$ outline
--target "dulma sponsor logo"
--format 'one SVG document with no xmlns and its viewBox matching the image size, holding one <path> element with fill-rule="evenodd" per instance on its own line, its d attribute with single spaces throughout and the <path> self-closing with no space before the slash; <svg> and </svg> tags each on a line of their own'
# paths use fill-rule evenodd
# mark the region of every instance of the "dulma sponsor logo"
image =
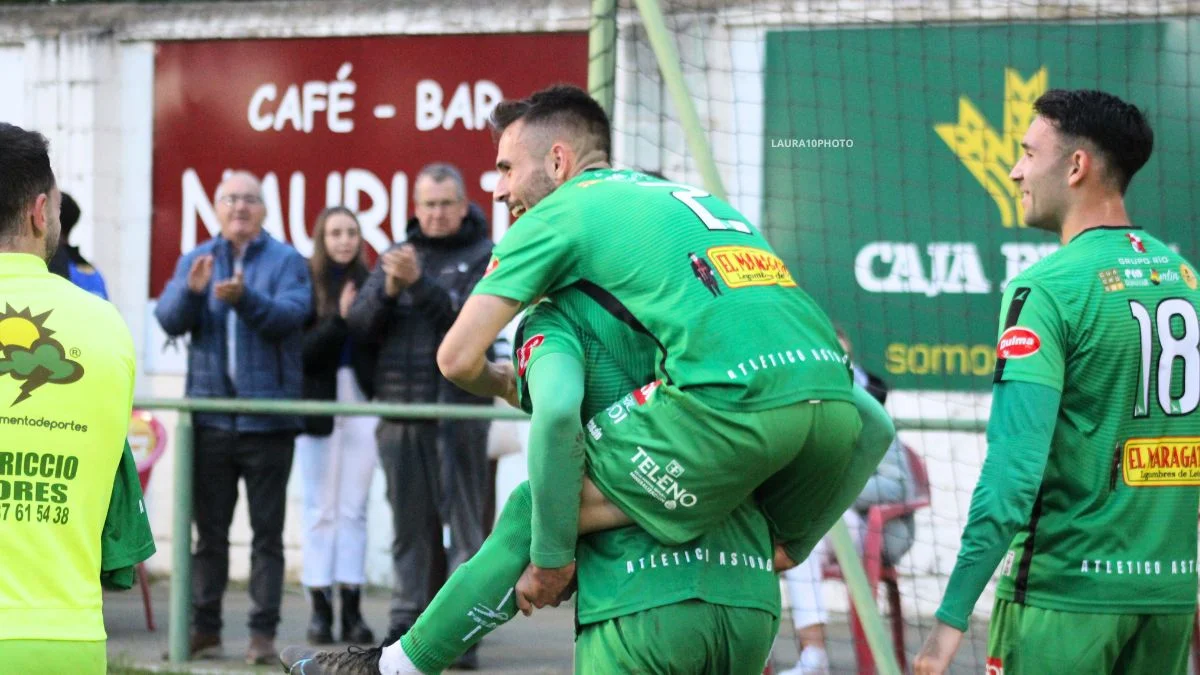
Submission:
<svg viewBox="0 0 1200 675">
<path fill-rule="evenodd" d="M 518 375 L 524 376 L 530 359 L 534 350 L 544 342 L 545 338 L 543 334 L 538 334 L 529 338 L 518 350 Z"/>
<path fill-rule="evenodd" d="M 1013 326 L 1003 332 L 997 346 L 997 357 L 1001 359 L 1014 359 L 1027 357 L 1037 352 L 1040 348 L 1040 338 L 1033 330 L 1018 326 Z"/>
</svg>

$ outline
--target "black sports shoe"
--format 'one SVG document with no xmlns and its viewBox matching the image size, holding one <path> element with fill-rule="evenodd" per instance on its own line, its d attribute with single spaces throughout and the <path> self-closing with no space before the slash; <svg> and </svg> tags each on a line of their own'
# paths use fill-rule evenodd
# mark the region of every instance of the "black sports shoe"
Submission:
<svg viewBox="0 0 1200 675">
<path fill-rule="evenodd" d="M 386 647 L 400 640 L 401 637 L 411 629 L 411 624 L 407 623 L 400 623 L 390 626 L 381 646 Z"/>
<path fill-rule="evenodd" d="M 281 651 L 279 657 L 285 672 L 291 675 L 380 675 L 379 663 L 383 647 L 365 648 L 351 646 L 345 651 L 336 652 L 320 651 L 311 647 L 297 646 L 288 646 Z"/>
</svg>

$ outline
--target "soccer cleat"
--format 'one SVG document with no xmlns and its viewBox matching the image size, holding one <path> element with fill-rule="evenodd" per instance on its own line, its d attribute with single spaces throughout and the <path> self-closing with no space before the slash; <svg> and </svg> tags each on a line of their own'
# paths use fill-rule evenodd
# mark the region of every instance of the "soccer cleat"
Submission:
<svg viewBox="0 0 1200 675">
<path fill-rule="evenodd" d="M 291 675 L 380 675 L 379 662 L 382 651 L 382 647 L 366 648 L 351 646 L 347 650 L 336 652 L 320 651 L 311 647 L 289 646 L 280 651 L 279 658 L 285 672 Z"/>
</svg>

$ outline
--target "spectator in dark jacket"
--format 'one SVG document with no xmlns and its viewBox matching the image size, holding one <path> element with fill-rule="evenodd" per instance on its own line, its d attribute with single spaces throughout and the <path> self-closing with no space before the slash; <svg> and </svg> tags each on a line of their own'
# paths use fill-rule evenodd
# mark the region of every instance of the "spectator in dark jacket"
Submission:
<svg viewBox="0 0 1200 675">
<path fill-rule="evenodd" d="M 297 437 L 295 447 L 304 488 L 302 584 L 308 588 L 313 612 L 307 634 L 310 644 L 333 643 L 333 584 L 340 586 L 342 642 L 374 643 L 374 634 L 365 623 L 360 612 L 360 592 L 365 580 L 368 491 L 377 462 L 374 436 L 377 418 L 366 416 L 321 416 L 305 418 L 305 433 Z M 314 250 L 310 261 L 314 310 L 307 325 L 302 344 L 304 368 L 304 398 L 357 403 L 368 400 L 373 374 L 373 346 L 350 339 L 345 317 L 367 277 L 360 226 L 353 212 L 343 206 L 327 207 L 316 218 L 313 236 Z"/>
<path fill-rule="evenodd" d="M 180 258 L 174 274 L 159 298 L 155 316 L 169 336 L 190 335 L 186 395 L 190 397 L 293 399 L 301 396 L 300 330 L 310 312 L 312 291 L 307 263 L 299 253 L 262 231 L 266 212 L 258 180 L 247 172 L 234 172 L 218 186 L 216 210 L 221 234 Z M 238 496 L 238 480 L 245 480 L 253 536 L 249 592 L 251 597 L 249 663 L 268 663 L 276 656 L 273 641 L 278 623 L 284 571 L 283 541 L 285 491 L 292 464 L 294 438 L 302 426 L 297 416 L 195 413 L 193 509 L 198 538 L 193 556 L 192 623 L 191 651 L 194 658 L 220 653 L 221 605 L 228 578 L 228 534 Z"/>
<path fill-rule="evenodd" d="M 377 399 L 388 402 L 493 404 L 491 400 L 470 395 L 443 379 L 436 364 L 437 348 L 469 294 L 486 269 L 493 244 L 488 237 L 488 225 L 480 208 L 468 202 L 460 172 L 448 164 L 432 164 L 422 169 L 414 183 L 415 217 L 408 223 L 407 242 L 385 252 L 355 302 L 347 321 L 356 340 L 379 335 L 380 345 L 375 383 Z M 388 642 L 398 639 L 426 606 L 450 569 L 474 555 L 484 536 L 484 504 L 495 494 L 488 484 L 487 421 L 461 420 L 440 424 L 435 420 L 382 420 L 377 432 L 380 459 L 387 482 L 387 492 L 394 516 L 394 581 Z M 452 545 L 448 562 L 442 544 L 442 518 L 449 523 Z"/>
</svg>

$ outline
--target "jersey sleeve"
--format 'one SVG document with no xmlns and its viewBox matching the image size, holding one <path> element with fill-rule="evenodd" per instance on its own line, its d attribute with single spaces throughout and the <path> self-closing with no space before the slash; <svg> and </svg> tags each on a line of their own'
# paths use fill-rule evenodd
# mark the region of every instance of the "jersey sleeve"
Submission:
<svg viewBox="0 0 1200 675">
<path fill-rule="evenodd" d="M 509 298 L 527 304 L 548 293 L 563 287 L 571 282 L 568 273 L 574 264 L 574 252 L 577 247 L 570 236 L 565 231 L 537 218 L 527 215 L 518 221 L 504 236 L 494 250 L 484 276 L 473 290 L 472 294 L 487 294 Z"/>
<path fill-rule="evenodd" d="M 560 353 L 544 353 L 530 368 L 529 389 L 536 411 L 531 417 L 527 455 L 532 504 L 530 559 L 534 565 L 545 568 L 557 568 L 568 564 L 574 559 L 580 506 L 580 494 L 585 467 L 585 457 L 579 411 L 584 397 L 584 363 L 575 357 Z"/>
<path fill-rule="evenodd" d="M 1019 382 L 995 385 L 987 433 L 988 451 L 971 500 L 967 523 L 962 534 L 960 550 L 936 618 L 959 630 L 966 631 L 970 614 L 1017 532 L 1030 518 L 1047 463 L 1061 395 L 1060 391 L 1041 385 Z"/>
<path fill-rule="evenodd" d="M 131 587 L 134 577 L 134 565 L 149 558 L 156 550 L 145 507 L 135 460 L 127 440 L 114 479 L 110 501 L 101 536 L 101 584 L 108 588 L 127 589 Z"/>
<path fill-rule="evenodd" d="M 1041 285 L 1018 278 L 1011 283 L 1005 291 L 1001 307 L 999 332 L 997 340 L 994 384 L 1017 381 L 1045 385 L 1061 392 L 1064 380 L 1066 343 L 1069 320 L 1063 313 L 1053 295 Z"/>
<path fill-rule="evenodd" d="M 517 345 L 513 352 L 513 366 L 516 377 L 519 403 L 526 412 L 532 412 L 527 373 L 532 364 L 550 354 L 562 354 L 584 362 L 584 350 L 576 331 L 568 318 L 550 302 L 543 301 L 528 310 L 516 331 Z"/>
</svg>

